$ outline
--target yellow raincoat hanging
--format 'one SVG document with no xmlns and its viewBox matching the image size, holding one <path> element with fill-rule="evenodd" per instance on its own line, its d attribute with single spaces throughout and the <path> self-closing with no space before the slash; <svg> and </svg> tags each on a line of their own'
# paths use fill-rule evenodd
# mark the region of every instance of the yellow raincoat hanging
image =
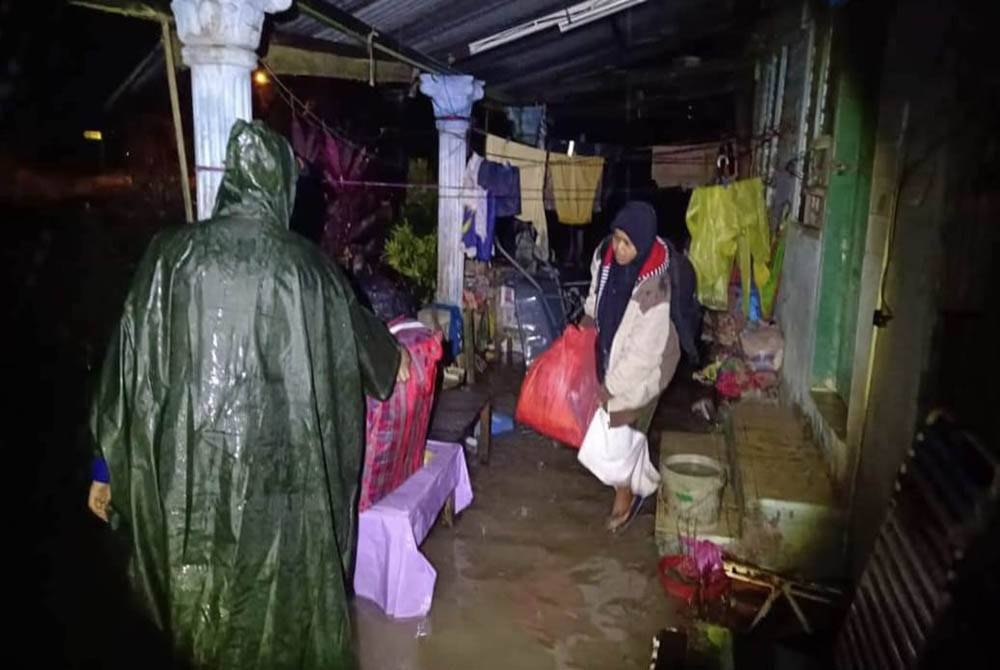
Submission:
<svg viewBox="0 0 1000 670">
<path fill-rule="evenodd" d="M 745 314 L 749 311 L 750 285 L 751 273 L 758 288 L 766 283 L 770 274 L 766 264 L 770 254 L 770 237 L 765 207 L 763 185 L 759 177 L 723 185 L 701 187 L 694 190 L 687 210 L 686 219 L 691 238 L 689 256 L 697 276 L 697 292 L 699 301 L 709 309 L 727 310 L 728 294 L 727 289 L 734 260 L 738 256 L 742 285 L 743 308 Z"/>
</svg>

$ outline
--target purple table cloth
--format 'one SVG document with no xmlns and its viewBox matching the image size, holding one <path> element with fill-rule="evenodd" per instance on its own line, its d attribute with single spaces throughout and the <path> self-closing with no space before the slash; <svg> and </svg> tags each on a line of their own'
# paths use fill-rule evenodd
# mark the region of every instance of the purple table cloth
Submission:
<svg viewBox="0 0 1000 670">
<path fill-rule="evenodd" d="M 462 445 L 428 441 L 426 448 L 431 460 L 390 494 L 359 515 L 358 545 L 354 581 L 355 593 L 378 604 L 387 615 L 396 618 L 424 617 L 431 608 L 437 572 L 418 549 L 449 496 L 455 493 L 455 513 L 461 512 L 471 504 L 473 495 Z"/>
</svg>

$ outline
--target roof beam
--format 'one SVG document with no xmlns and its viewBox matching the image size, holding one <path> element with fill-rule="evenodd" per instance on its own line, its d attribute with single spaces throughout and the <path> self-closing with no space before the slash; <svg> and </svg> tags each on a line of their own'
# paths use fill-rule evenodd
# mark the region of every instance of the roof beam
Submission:
<svg viewBox="0 0 1000 670">
<path fill-rule="evenodd" d="M 146 20 L 159 22 L 164 18 L 172 19 L 172 15 L 168 12 L 162 11 L 152 4 L 136 0 L 132 2 L 124 2 L 120 0 L 70 0 L 69 4 L 106 13 Z"/>
<path fill-rule="evenodd" d="M 301 12 L 322 23 L 356 39 L 363 44 L 371 44 L 371 48 L 422 71 L 437 74 L 459 74 L 452 67 L 403 44 L 391 36 L 381 34 L 377 29 L 354 16 L 350 13 L 320 0 L 298 0 L 297 5 Z"/>
<path fill-rule="evenodd" d="M 105 112 L 109 111 L 116 103 L 119 98 L 137 82 L 146 78 L 147 72 L 153 67 L 154 63 L 158 65 L 162 63 L 163 57 L 163 42 L 159 39 L 148 53 L 133 69 L 130 73 L 105 101 L 103 108 Z"/>
<path fill-rule="evenodd" d="M 370 76 L 372 63 L 366 58 L 351 57 L 329 52 L 276 43 L 272 41 L 269 45 L 263 60 L 275 73 L 285 75 L 322 77 L 367 82 Z M 374 64 L 374 81 L 380 84 L 410 84 L 414 78 L 413 69 L 410 65 L 399 62 L 375 59 Z"/>
</svg>

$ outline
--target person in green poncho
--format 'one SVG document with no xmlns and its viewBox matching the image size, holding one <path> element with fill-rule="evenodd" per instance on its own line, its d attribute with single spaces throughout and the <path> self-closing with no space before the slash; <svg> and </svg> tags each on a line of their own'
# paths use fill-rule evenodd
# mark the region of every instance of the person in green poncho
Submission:
<svg viewBox="0 0 1000 670">
<path fill-rule="evenodd" d="M 294 199 L 297 165 L 288 142 L 259 123 L 237 122 L 230 135 L 224 175 L 212 219 L 155 237 L 132 281 L 118 328 L 108 352 L 92 408 L 91 429 L 106 475 L 93 483 L 88 505 L 128 539 L 132 587 L 154 622 L 173 637 L 178 653 L 199 668 L 346 668 L 355 666 L 346 595 L 355 543 L 356 505 L 364 447 L 364 393 L 386 400 L 398 379 L 408 377 L 409 360 L 382 323 L 360 305 L 342 272 L 313 245 L 287 229 Z"/>
</svg>

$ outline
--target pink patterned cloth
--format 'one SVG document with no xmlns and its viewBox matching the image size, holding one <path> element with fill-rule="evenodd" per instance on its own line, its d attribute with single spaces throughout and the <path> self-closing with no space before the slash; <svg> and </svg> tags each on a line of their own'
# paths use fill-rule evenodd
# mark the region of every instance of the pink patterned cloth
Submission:
<svg viewBox="0 0 1000 670">
<path fill-rule="evenodd" d="M 399 342 L 407 348 L 412 359 L 410 380 L 405 384 L 398 384 L 392 396 L 387 401 L 381 402 L 367 398 L 366 447 L 359 507 L 359 512 L 367 509 L 394 490 L 423 466 L 424 452 L 437 378 L 437 365 L 442 355 L 441 335 L 412 320 L 403 320 L 392 323 L 390 330 Z"/>
</svg>

